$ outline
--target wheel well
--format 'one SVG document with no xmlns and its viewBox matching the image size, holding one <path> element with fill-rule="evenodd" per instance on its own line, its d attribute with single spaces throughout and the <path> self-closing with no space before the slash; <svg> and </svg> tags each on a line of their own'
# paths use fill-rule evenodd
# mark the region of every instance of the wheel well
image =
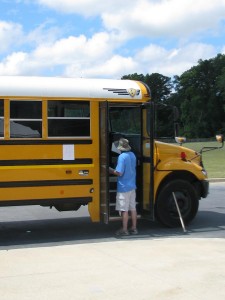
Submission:
<svg viewBox="0 0 225 300">
<path fill-rule="evenodd" d="M 201 192 L 200 187 L 199 187 L 197 178 L 191 173 L 186 171 L 174 171 L 166 176 L 162 181 L 159 186 L 156 195 L 156 200 L 158 197 L 158 195 L 162 189 L 167 183 L 178 179 L 182 180 L 187 181 L 194 186 L 195 189 L 199 199 L 200 199 Z"/>
</svg>

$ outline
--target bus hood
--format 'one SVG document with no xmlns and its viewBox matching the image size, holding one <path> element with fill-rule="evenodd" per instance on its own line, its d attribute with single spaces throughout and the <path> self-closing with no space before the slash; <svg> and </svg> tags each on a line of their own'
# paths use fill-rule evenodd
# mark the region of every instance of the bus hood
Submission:
<svg viewBox="0 0 225 300">
<path fill-rule="evenodd" d="M 201 155 L 197 152 L 191 149 L 175 144 L 169 144 L 157 141 L 155 143 L 155 150 L 156 158 L 157 162 L 162 161 L 171 161 L 171 159 L 176 160 L 182 160 L 187 162 L 191 162 L 197 164 L 198 166 L 202 166 L 202 160 Z"/>
</svg>

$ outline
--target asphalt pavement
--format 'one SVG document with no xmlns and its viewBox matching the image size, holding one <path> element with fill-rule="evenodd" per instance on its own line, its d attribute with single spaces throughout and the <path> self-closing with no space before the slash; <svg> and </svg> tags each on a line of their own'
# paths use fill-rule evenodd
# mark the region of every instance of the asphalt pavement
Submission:
<svg viewBox="0 0 225 300">
<path fill-rule="evenodd" d="M 113 299 L 156 300 L 172 299 L 193 300 L 224 299 L 225 295 L 224 283 L 225 279 L 225 238 L 214 238 L 212 234 L 208 237 L 201 238 L 183 233 L 181 228 L 178 234 L 169 237 L 165 236 L 149 237 L 140 235 L 121 238 L 100 239 L 75 243 L 49 245 L 46 243 L 23 247 L 8 247 L 0 251 L 0 300 L 60 300 Z"/>
</svg>

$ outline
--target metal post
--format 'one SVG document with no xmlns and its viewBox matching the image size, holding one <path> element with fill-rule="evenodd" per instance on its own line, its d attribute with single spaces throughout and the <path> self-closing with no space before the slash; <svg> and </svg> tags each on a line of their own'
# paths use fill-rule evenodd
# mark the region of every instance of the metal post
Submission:
<svg viewBox="0 0 225 300">
<path fill-rule="evenodd" d="M 184 232 L 188 232 L 187 231 L 185 227 L 181 213 L 178 205 L 176 197 L 174 192 L 172 192 L 173 196 L 176 206 L 179 216 L 182 227 Z"/>
</svg>

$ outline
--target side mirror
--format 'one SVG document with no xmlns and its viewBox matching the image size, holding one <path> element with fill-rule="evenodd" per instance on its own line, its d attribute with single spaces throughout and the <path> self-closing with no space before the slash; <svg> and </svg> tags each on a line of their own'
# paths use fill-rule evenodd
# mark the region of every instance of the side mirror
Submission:
<svg viewBox="0 0 225 300">
<path fill-rule="evenodd" d="M 220 135 L 216 135 L 216 139 L 219 143 L 223 143 L 224 141 L 224 137 L 221 133 Z"/>
<path fill-rule="evenodd" d="M 175 141 L 179 144 L 181 145 L 186 142 L 186 137 L 175 137 Z"/>
</svg>

